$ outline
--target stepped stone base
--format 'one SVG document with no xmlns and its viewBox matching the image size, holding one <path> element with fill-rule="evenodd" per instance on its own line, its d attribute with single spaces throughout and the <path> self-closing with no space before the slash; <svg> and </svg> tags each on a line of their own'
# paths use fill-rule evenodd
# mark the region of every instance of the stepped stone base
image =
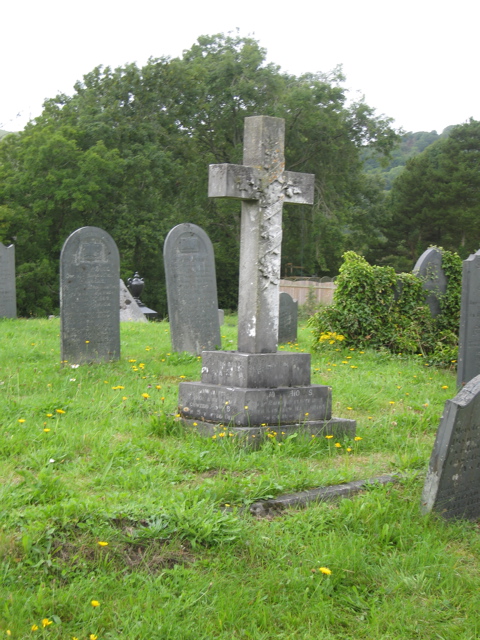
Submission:
<svg viewBox="0 0 480 640">
<path fill-rule="evenodd" d="M 313 385 L 302 387 L 256 388 L 245 388 L 206 384 L 202 382 L 182 382 L 179 386 L 179 412 L 184 417 L 198 418 L 212 422 L 222 422 L 236 426 L 267 425 L 276 425 L 309 420 L 328 420 L 331 416 L 331 388 L 327 386 Z"/>
<path fill-rule="evenodd" d="M 304 422 L 281 425 L 276 427 L 270 426 L 233 427 L 227 424 L 221 425 L 200 420 L 181 418 L 184 425 L 197 431 L 203 436 L 229 439 L 233 437 L 248 445 L 255 447 L 259 446 L 266 440 L 273 437 L 279 442 L 296 432 L 307 436 L 324 437 L 331 434 L 334 438 L 350 437 L 354 439 L 356 431 L 356 421 L 348 419 L 333 418 L 329 420 Z"/>
<path fill-rule="evenodd" d="M 223 351 L 208 351 L 202 353 L 202 382 L 182 382 L 179 386 L 179 404 L 178 411 L 184 423 L 195 428 L 206 435 L 220 434 L 225 430 L 252 441 L 261 440 L 276 432 L 276 438 L 300 431 L 313 435 L 354 436 L 356 423 L 352 420 L 331 417 L 332 393 L 330 386 L 310 384 L 310 354 L 284 353 L 254 354 Z"/>
<path fill-rule="evenodd" d="M 202 356 L 202 383 L 245 388 L 268 388 L 302 386 L 308 386 L 310 382 L 311 355 L 304 353 L 283 353 L 253 354 L 229 351 L 203 351 Z"/>
</svg>

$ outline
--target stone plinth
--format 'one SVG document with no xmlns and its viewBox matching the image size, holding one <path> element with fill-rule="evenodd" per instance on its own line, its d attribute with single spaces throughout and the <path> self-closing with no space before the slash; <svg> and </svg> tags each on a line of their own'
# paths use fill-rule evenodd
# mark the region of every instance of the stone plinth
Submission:
<svg viewBox="0 0 480 640">
<path fill-rule="evenodd" d="M 248 388 L 268 388 L 302 386 L 310 385 L 310 354 L 298 353 L 254 354 L 224 351 L 205 351 L 202 355 L 202 382 L 209 384 Z"/>
<path fill-rule="evenodd" d="M 299 430 L 314 435 L 355 436 L 355 421 L 333 418 L 331 414 L 332 398 L 331 387 L 324 385 L 310 384 L 310 354 L 285 353 L 263 354 L 218 351 L 202 353 L 202 382 L 182 382 L 179 386 L 179 412 L 187 425 L 191 425 L 206 435 L 214 435 L 222 425 L 229 431 L 249 440 L 266 438 L 270 428 L 276 430 L 277 434 L 290 434 Z"/>
<path fill-rule="evenodd" d="M 331 388 L 327 386 L 313 385 L 306 387 L 278 387 L 274 389 L 253 389 L 206 384 L 202 382 L 182 382 L 179 386 L 179 399 L 181 413 L 186 417 L 197 417 L 208 421 L 223 422 L 237 426 L 262 425 L 277 425 L 308 420 L 328 420 L 331 416 Z"/>
<path fill-rule="evenodd" d="M 354 420 L 333 417 L 329 420 L 317 421 L 306 421 L 273 427 L 258 426 L 242 427 L 234 427 L 227 425 L 212 423 L 203 421 L 183 418 L 183 423 L 206 437 L 230 438 L 230 434 L 243 442 L 254 447 L 258 446 L 269 437 L 274 436 L 278 442 L 296 433 L 301 433 L 309 436 L 324 437 L 330 434 L 336 438 L 348 437 L 353 438 L 356 432 L 356 424 Z"/>
</svg>

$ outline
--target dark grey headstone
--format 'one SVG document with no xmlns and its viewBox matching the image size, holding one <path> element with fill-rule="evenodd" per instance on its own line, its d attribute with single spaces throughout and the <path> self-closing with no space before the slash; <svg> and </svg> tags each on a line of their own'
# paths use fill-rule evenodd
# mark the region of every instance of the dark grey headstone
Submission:
<svg viewBox="0 0 480 640">
<path fill-rule="evenodd" d="M 414 268 L 413 273 L 424 280 L 424 289 L 429 292 L 426 301 L 430 309 L 432 317 L 439 315 L 441 311 L 439 297 L 446 293 L 447 285 L 447 279 L 442 268 L 442 253 L 437 249 L 432 247 L 426 250 L 419 258 Z"/>
<path fill-rule="evenodd" d="M 119 254 L 115 243 L 108 233 L 96 227 L 84 227 L 72 233 L 66 241 L 61 252 L 60 263 L 61 344 L 61 360 L 76 364 L 107 361 L 119 359 L 120 355 L 119 284 Z"/>
<path fill-rule="evenodd" d="M 298 310 L 298 302 L 294 301 L 292 297 L 288 293 L 282 292 L 279 297 L 279 313 L 278 336 L 278 343 L 281 344 L 289 342 L 295 342 L 297 338 Z"/>
<path fill-rule="evenodd" d="M 16 311 L 16 296 L 15 273 L 15 250 L 14 245 L 5 246 L 0 242 L 0 317 L 11 318 L 15 318 L 17 314 Z"/>
<path fill-rule="evenodd" d="M 185 351 L 198 355 L 205 350 L 210 350 L 221 347 L 214 254 L 212 244 L 206 233 L 197 225 L 185 223 L 173 228 L 166 237 L 164 248 L 164 258 L 167 292 L 168 311 L 172 344 L 173 350 L 177 352 Z"/>
<path fill-rule="evenodd" d="M 426 513 L 433 510 L 439 512 L 444 518 L 455 518 L 478 519 L 480 515 L 480 376 L 477 376 L 464 387 L 453 400 L 447 400 L 436 438 L 422 495 L 422 511 Z"/>
<path fill-rule="evenodd" d="M 480 250 L 471 255 L 463 262 L 462 285 L 458 358 L 457 383 L 459 388 L 471 379 L 480 374 Z"/>
</svg>

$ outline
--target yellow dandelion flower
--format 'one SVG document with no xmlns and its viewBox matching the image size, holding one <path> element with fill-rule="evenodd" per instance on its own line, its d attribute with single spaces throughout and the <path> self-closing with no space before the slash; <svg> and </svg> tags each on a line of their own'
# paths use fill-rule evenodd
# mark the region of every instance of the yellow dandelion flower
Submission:
<svg viewBox="0 0 480 640">
<path fill-rule="evenodd" d="M 50 428 L 44 428 L 43 431 L 47 433 L 50 432 Z"/>
<path fill-rule="evenodd" d="M 148 399 L 150 397 L 148 393 L 145 393 L 141 394 L 144 399 Z"/>
<path fill-rule="evenodd" d="M 351 407 L 347 407 L 347 410 L 351 410 L 350 411 L 354 409 Z"/>
<path fill-rule="evenodd" d="M 357 436 L 354 438 L 355 441 L 359 441 L 363 439 L 361 438 L 363 437 Z"/>
<path fill-rule="evenodd" d="M 198 426 L 197 422 L 193 422 L 193 426 Z"/>
<path fill-rule="evenodd" d="M 96 600 L 92 600 L 91 603 L 92 607 L 96 607 L 100 606 L 100 602 Z"/>
<path fill-rule="evenodd" d="M 390 406 L 391 405 L 394 405 L 396 403 L 393 401 L 389 401 Z"/>
<path fill-rule="evenodd" d="M 248 409 L 248 405 L 245 405 L 244 408 L 246 411 Z"/>
<path fill-rule="evenodd" d="M 448 385 L 444 385 L 440 388 L 444 389 L 448 389 Z"/>
<path fill-rule="evenodd" d="M 34 624 L 33 624 L 31 628 L 32 631 L 35 631 L 39 629 L 38 625 Z"/>
<path fill-rule="evenodd" d="M 97 635 L 92 633 L 92 634 L 89 635 L 89 640 L 97 640 L 98 636 Z"/>
<path fill-rule="evenodd" d="M 341 444 L 337 442 L 336 444 L 335 442 L 335 447 L 340 448 L 343 446 Z"/>
<path fill-rule="evenodd" d="M 309 415 L 309 413 L 307 412 L 304 414 L 307 418 Z"/>
<path fill-rule="evenodd" d="M 109 543 L 105 541 L 99 541 L 96 543 L 100 546 L 105 547 L 103 546 L 108 546 Z"/>
<path fill-rule="evenodd" d="M 85 340 L 85 343 L 88 344 L 91 342 L 89 340 Z"/>
<path fill-rule="evenodd" d="M 333 435 L 326 435 L 325 438 L 328 439 L 332 439 L 333 437 Z"/>
<path fill-rule="evenodd" d="M 42 625 L 44 628 L 54 623 L 52 622 L 54 621 L 47 619 L 49 618 L 45 618 L 43 619 L 42 620 Z"/>
<path fill-rule="evenodd" d="M 162 387 L 160 385 L 156 385 L 156 389 L 161 389 Z"/>
<path fill-rule="evenodd" d="M 53 414 L 52 413 L 48 413 L 47 412 L 46 417 L 53 417 Z"/>
<path fill-rule="evenodd" d="M 322 574 L 329 575 L 333 574 L 332 573 L 332 572 L 329 568 L 325 567 L 320 567 L 319 570 Z"/>
<path fill-rule="evenodd" d="M 66 412 L 62 409 L 56 409 L 56 413 L 61 414 L 65 414 Z"/>
<path fill-rule="evenodd" d="M 347 452 L 351 452 L 352 450 L 349 446 L 346 450 Z"/>
<path fill-rule="evenodd" d="M 24 423 L 25 421 L 26 420 L 22 418 L 17 421 L 20 423 Z"/>
<path fill-rule="evenodd" d="M 123 400 L 127 400 L 127 396 L 123 396 L 122 399 Z"/>
</svg>

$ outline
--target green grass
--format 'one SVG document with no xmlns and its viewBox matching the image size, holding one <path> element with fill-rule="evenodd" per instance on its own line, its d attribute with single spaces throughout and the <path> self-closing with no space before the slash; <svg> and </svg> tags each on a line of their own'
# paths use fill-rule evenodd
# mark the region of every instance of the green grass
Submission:
<svg viewBox="0 0 480 640">
<path fill-rule="evenodd" d="M 293 437 L 284 441 L 270 440 L 257 450 L 244 448 L 232 438 L 203 438 L 183 430 L 176 420 L 178 382 L 200 379 L 201 360 L 171 351 L 168 323 L 122 324 L 122 356 L 119 362 L 74 368 L 59 365 L 59 321 L 54 320 L 0 320 L 0 636 L 16 638 L 184 640 L 231 639 L 402 639 L 463 640 L 479 638 L 480 570 L 478 525 L 471 522 L 444 522 L 436 516 L 421 517 L 419 507 L 424 475 L 445 401 L 455 395 L 455 373 L 426 366 L 421 357 L 408 358 L 381 353 L 352 351 L 346 347 L 312 355 L 312 382 L 332 385 L 334 415 L 357 419 L 359 441 L 335 443 L 326 439 Z M 403 479 L 395 485 L 375 486 L 351 499 L 290 510 L 270 519 L 254 519 L 244 507 L 261 498 L 398 471 Z M 228 315 L 222 329 L 224 348 L 235 349 L 236 319 Z M 285 345 L 284 350 L 310 350 L 310 331 L 302 326 L 297 345 Z M 331 575 L 320 573 L 319 567 L 329 567 Z"/>
</svg>

